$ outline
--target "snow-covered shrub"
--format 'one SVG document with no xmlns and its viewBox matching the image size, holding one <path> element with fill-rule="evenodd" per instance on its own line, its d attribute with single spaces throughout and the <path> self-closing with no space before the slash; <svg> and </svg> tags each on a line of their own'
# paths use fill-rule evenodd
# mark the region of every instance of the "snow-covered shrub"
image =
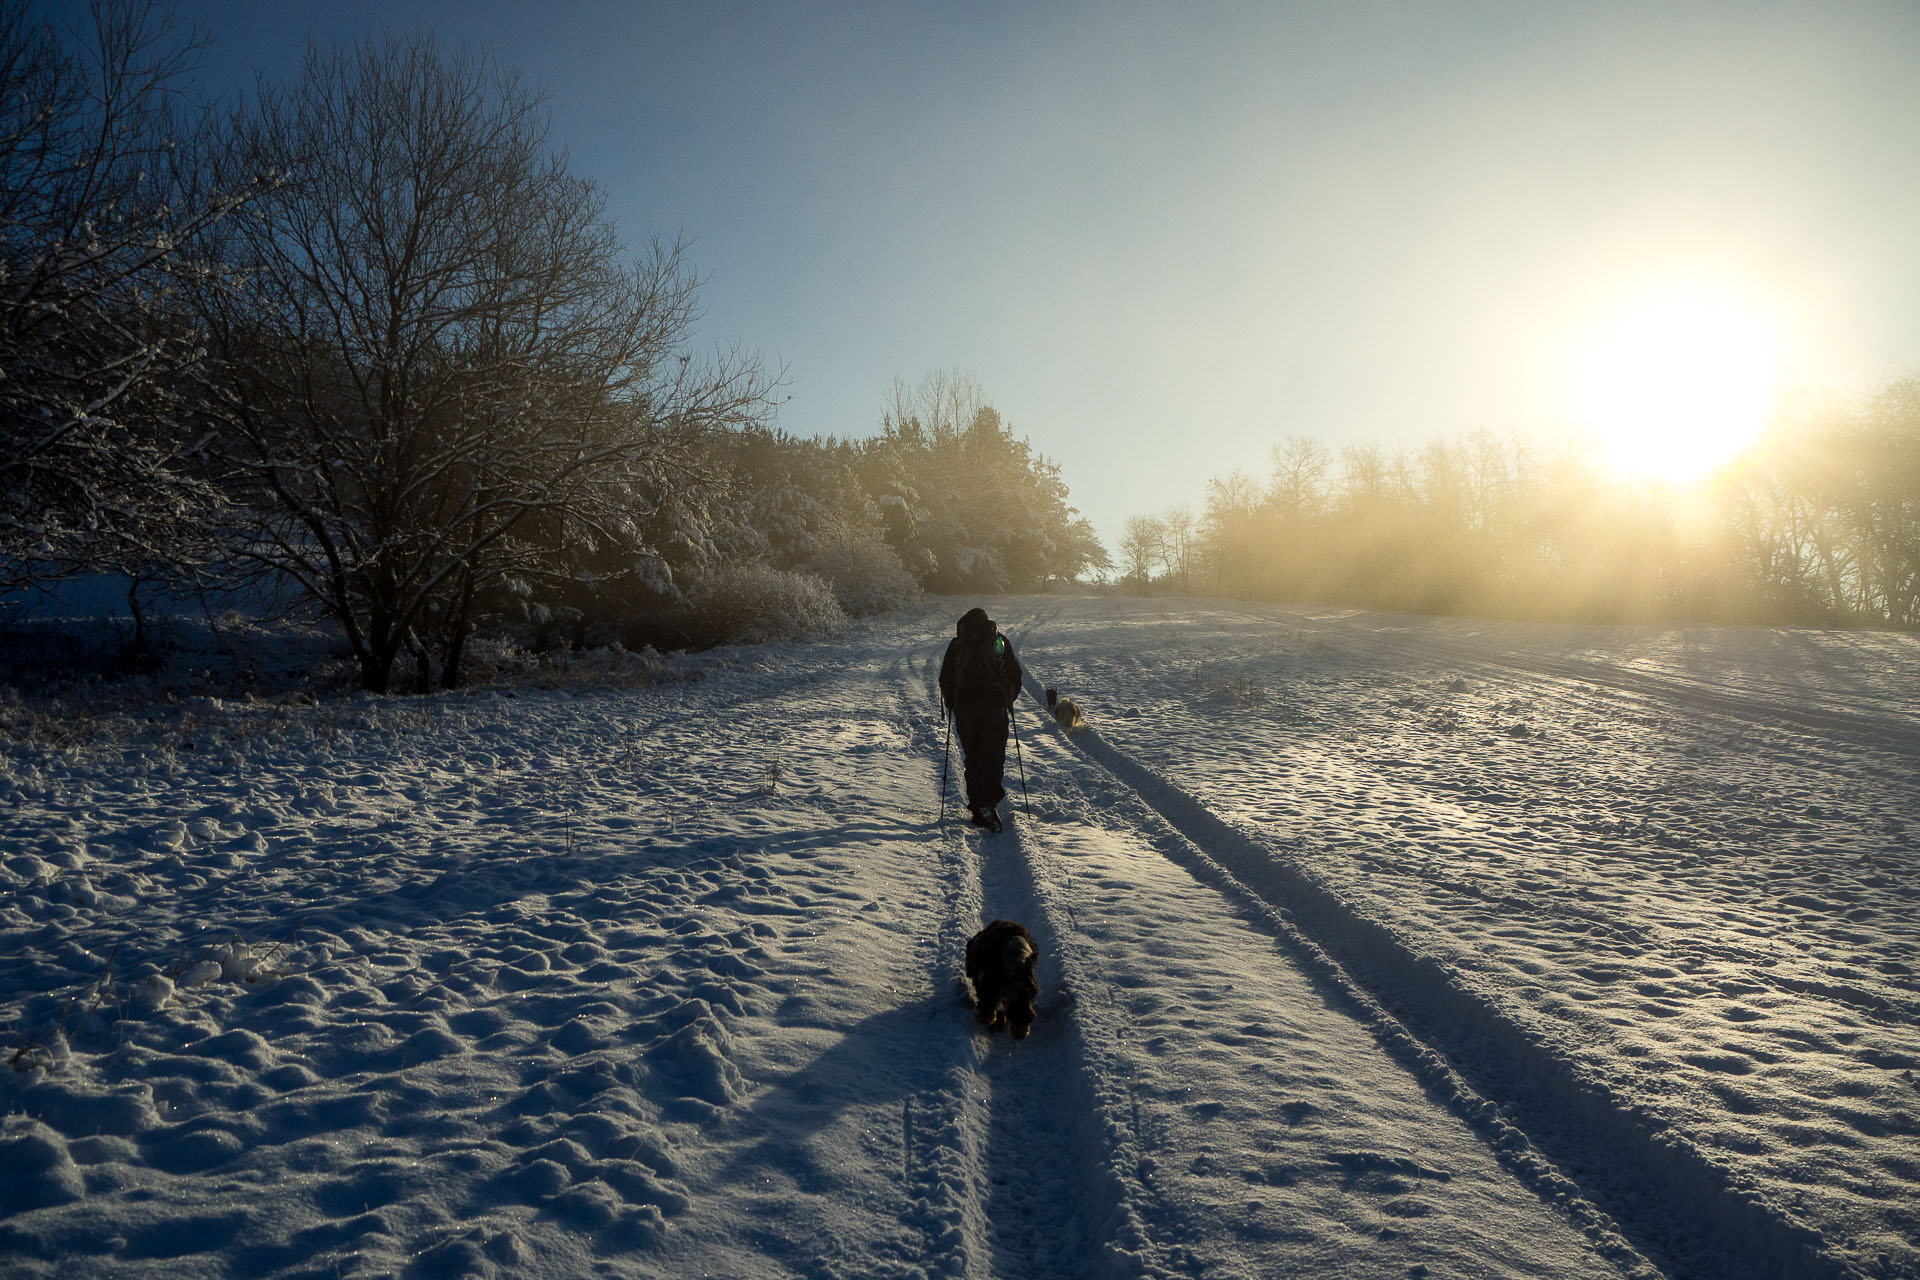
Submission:
<svg viewBox="0 0 1920 1280">
<path fill-rule="evenodd" d="M 614 642 L 609 645 L 574 651 L 557 651 L 540 656 L 540 667 L 533 682 L 546 687 L 560 687 L 571 684 L 589 683 L 619 687 L 647 687 L 662 684 L 673 678 L 667 659 L 649 646 L 633 652 Z"/>
<path fill-rule="evenodd" d="M 470 642 L 464 682 L 470 686 L 523 683 L 546 688 L 592 685 L 627 688 L 655 686 L 677 678 L 667 658 L 649 646 L 634 651 L 616 643 L 575 650 L 562 647 L 541 652 L 522 647 L 505 635 L 484 635 Z"/>
<path fill-rule="evenodd" d="M 1271 690 L 1260 680 L 1247 672 L 1233 669 L 1222 663 L 1208 662 L 1200 665 L 1195 672 L 1195 689 L 1198 696 L 1207 701 L 1224 702 L 1243 707 L 1263 706 L 1272 698 Z"/>
<path fill-rule="evenodd" d="M 740 643 L 755 644 L 786 640 L 803 640 L 823 635 L 844 625 L 846 618 L 827 582 L 814 574 L 782 571 L 761 563 L 725 567 L 699 582 L 691 593 L 694 622 L 703 639 L 713 644 Z"/>
<path fill-rule="evenodd" d="M 102 732 L 103 718 L 78 698 L 59 699 L 42 696 L 26 696 L 12 687 L 0 685 L 0 738 L 12 743 L 29 744 L 56 750 L 68 750 L 90 742 Z"/>
<path fill-rule="evenodd" d="M 853 530 L 821 536 L 805 568 L 830 583 L 835 599 L 846 615 L 859 617 L 905 608 L 916 602 L 921 594 L 917 584 L 896 552 L 875 531 Z"/>
</svg>

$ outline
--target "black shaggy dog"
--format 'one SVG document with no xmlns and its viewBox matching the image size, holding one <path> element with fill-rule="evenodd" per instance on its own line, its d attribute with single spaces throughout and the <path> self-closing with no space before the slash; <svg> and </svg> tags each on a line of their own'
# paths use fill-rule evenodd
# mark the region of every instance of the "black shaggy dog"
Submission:
<svg viewBox="0 0 1920 1280">
<path fill-rule="evenodd" d="M 1035 973 L 1037 955 L 1031 935 L 1021 923 L 998 918 L 970 939 L 966 949 L 966 973 L 974 989 L 976 1016 L 990 1031 L 997 1028 L 1004 1018 L 1014 1039 L 1026 1038 L 1035 1019 L 1035 1000 L 1039 991 Z"/>
</svg>

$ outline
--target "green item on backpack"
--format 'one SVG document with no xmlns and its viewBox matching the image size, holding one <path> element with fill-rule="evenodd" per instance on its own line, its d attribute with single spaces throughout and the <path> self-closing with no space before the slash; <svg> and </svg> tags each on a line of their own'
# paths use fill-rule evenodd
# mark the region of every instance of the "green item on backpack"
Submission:
<svg viewBox="0 0 1920 1280">
<path fill-rule="evenodd" d="M 1004 700 L 1006 696 L 1005 654 L 1007 647 L 1005 639 L 994 630 L 983 637 L 969 638 L 957 646 L 955 654 L 954 687 L 956 698 L 967 698 L 971 700 Z"/>
</svg>

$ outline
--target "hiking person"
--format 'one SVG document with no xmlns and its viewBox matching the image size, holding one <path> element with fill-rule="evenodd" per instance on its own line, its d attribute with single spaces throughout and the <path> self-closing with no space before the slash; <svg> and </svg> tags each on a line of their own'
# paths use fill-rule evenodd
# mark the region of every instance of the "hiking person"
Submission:
<svg viewBox="0 0 1920 1280">
<path fill-rule="evenodd" d="M 955 637 L 947 647 L 938 681 L 942 700 L 961 741 L 966 791 L 973 824 L 998 833 L 1002 827 L 996 807 L 1005 796 L 1003 777 L 1011 709 L 1020 692 L 1022 671 L 1012 646 L 982 608 L 975 607 L 959 618 Z"/>
</svg>

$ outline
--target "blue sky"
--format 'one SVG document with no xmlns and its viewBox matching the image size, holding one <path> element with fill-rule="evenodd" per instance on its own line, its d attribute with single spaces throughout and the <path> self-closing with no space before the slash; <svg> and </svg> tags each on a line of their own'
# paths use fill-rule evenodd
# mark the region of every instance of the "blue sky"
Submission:
<svg viewBox="0 0 1920 1280">
<path fill-rule="evenodd" d="M 871 434 L 890 382 L 951 366 L 974 374 L 1016 430 L 1061 464 L 1075 500 L 1112 544 L 1127 516 L 1200 499 L 1206 478 L 1242 466 L 1264 475 L 1270 446 L 1289 433 L 1398 446 L 1473 428 L 1549 434 L 1568 419 L 1565 366 L 1610 300 L 1651 280 L 1705 279 L 1779 318 L 1789 385 L 1812 392 L 1857 392 L 1920 366 L 1920 6 L 1886 4 L 1147 4 L 471 3 L 182 0 L 176 11 L 215 39 L 202 64 L 204 86 L 216 94 L 296 72 L 304 43 L 420 27 L 491 53 L 548 93 L 555 137 L 579 173 L 599 181 L 628 241 L 684 232 L 705 283 L 702 341 L 740 341 L 790 376 L 779 424 L 797 434 Z"/>
</svg>

